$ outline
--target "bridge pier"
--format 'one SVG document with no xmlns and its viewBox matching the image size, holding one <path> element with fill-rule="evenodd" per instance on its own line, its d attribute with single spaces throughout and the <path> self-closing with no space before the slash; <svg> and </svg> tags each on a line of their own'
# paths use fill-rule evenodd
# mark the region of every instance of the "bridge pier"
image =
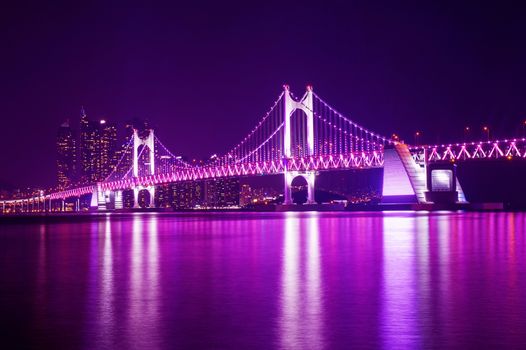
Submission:
<svg viewBox="0 0 526 350">
<path fill-rule="evenodd" d="M 155 208 L 155 187 L 153 186 L 149 186 L 148 191 L 150 195 L 150 203 L 149 207 L 151 208 Z"/>
<path fill-rule="evenodd" d="M 284 194 L 284 204 L 287 205 L 293 204 L 292 197 L 292 183 L 295 178 L 300 177 L 304 178 L 307 183 L 307 204 L 315 204 L 315 181 L 316 173 L 312 171 L 306 172 L 290 171 L 286 171 L 284 174 L 285 179 Z"/>
<path fill-rule="evenodd" d="M 133 195 L 134 199 L 133 208 L 140 208 L 139 203 L 139 196 L 140 188 L 138 187 L 134 187 L 133 191 Z"/>
<path fill-rule="evenodd" d="M 107 202 L 106 197 L 106 192 L 100 189 L 97 192 L 97 209 L 100 210 L 105 210 L 107 209 L 106 202 Z"/>
<path fill-rule="evenodd" d="M 114 197 L 115 205 L 115 209 L 118 210 L 123 209 L 124 205 L 123 204 L 123 192 L 122 190 L 118 190 L 117 192 L 116 190 Z"/>
<path fill-rule="evenodd" d="M 466 202 L 464 194 L 457 177 L 456 164 L 443 162 L 444 163 L 437 163 L 427 164 L 426 169 L 426 183 L 427 183 L 425 195 L 427 201 L 435 203 L 447 203 Z"/>
</svg>

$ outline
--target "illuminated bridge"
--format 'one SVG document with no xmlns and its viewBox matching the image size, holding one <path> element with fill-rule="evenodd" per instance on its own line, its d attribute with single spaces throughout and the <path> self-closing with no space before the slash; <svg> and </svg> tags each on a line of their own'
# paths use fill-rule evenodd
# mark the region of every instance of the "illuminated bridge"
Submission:
<svg viewBox="0 0 526 350">
<path fill-rule="evenodd" d="M 118 209 L 123 207 L 123 190 L 134 190 L 134 207 L 138 207 L 139 192 L 145 190 L 150 193 L 150 206 L 155 206 L 155 186 L 185 181 L 192 181 L 219 178 L 284 174 L 284 205 L 292 204 L 291 188 L 292 182 L 296 177 L 303 177 L 307 184 L 307 203 L 314 203 L 314 196 L 316 175 L 324 171 L 348 169 L 363 169 L 384 167 L 383 202 L 407 202 L 426 203 L 443 200 L 446 192 L 450 201 L 466 201 L 451 163 L 477 158 L 526 157 L 525 139 L 503 140 L 481 143 L 468 143 L 413 147 L 394 141 L 368 130 L 340 113 L 321 98 L 308 86 L 303 96 L 295 97 L 286 85 L 283 90 L 269 110 L 243 139 L 224 154 L 213 156 L 209 162 L 197 165 L 186 162 L 168 149 L 151 129 L 146 135 L 135 130 L 113 172 L 103 181 L 95 184 L 37 196 L 30 198 L 1 201 L 2 212 L 38 212 L 54 210 L 64 210 L 64 200 L 91 194 L 91 208 L 102 210 L 112 207 Z"/>
</svg>

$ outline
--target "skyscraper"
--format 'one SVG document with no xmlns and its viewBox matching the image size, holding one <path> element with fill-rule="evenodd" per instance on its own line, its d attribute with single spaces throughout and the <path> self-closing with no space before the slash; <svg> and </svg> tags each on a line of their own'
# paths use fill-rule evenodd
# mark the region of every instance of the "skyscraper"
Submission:
<svg viewBox="0 0 526 350">
<path fill-rule="evenodd" d="M 109 123 L 104 120 L 100 120 L 99 124 L 100 136 L 98 141 L 99 159 L 97 173 L 98 182 L 107 178 L 114 169 L 117 164 L 119 151 L 117 140 L 117 126 L 113 123 Z"/>
<path fill-rule="evenodd" d="M 114 123 L 110 123 L 103 119 L 99 121 L 95 121 L 89 120 L 83 108 L 81 109 L 80 132 L 80 159 L 81 167 L 80 182 L 83 184 L 91 184 L 105 179 L 113 170 L 116 165 L 119 152 L 117 141 L 117 128 Z"/>
<path fill-rule="evenodd" d="M 81 108 L 80 131 L 80 184 L 89 184 L 97 181 L 97 175 L 98 161 L 97 157 L 98 151 L 98 146 L 99 130 L 95 123 L 89 120 L 85 112 L 84 108 Z"/>
<path fill-rule="evenodd" d="M 68 120 L 58 128 L 56 143 L 57 157 L 57 184 L 60 189 L 64 189 L 75 183 L 76 179 L 76 162 L 77 158 L 76 139 L 75 134 L 71 128 Z"/>
</svg>

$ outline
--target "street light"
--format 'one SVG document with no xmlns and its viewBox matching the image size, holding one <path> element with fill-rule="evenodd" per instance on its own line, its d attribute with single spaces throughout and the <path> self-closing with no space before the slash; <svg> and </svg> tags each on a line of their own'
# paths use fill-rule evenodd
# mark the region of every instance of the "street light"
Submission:
<svg viewBox="0 0 526 350">
<path fill-rule="evenodd" d="M 483 130 L 486 134 L 487 138 L 487 140 L 488 142 L 490 137 L 489 134 L 490 136 L 490 131 L 488 126 L 484 126 L 483 129 Z"/>
<path fill-rule="evenodd" d="M 469 141 L 470 137 L 469 139 L 470 133 L 470 127 L 468 126 L 467 125 L 464 129 L 464 140 L 465 142 Z"/>
<path fill-rule="evenodd" d="M 415 132 L 414 136 L 414 140 L 415 146 L 419 146 L 418 145 L 419 138 L 421 134 L 418 130 L 417 132 Z"/>
</svg>

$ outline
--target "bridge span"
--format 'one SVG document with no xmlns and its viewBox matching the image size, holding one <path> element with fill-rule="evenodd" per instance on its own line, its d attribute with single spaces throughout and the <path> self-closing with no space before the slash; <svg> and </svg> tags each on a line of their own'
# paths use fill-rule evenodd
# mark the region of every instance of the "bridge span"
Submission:
<svg viewBox="0 0 526 350">
<path fill-rule="evenodd" d="M 303 177 L 307 184 L 307 203 L 315 203 L 316 176 L 321 172 L 334 170 L 384 168 L 383 199 L 384 203 L 411 202 L 420 203 L 447 202 L 466 202 L 465 197 L 455 172 L 455 162 L 477 159 L 507 157 L 526 157 L 526 139 L 501 140 L 486 142 L 410 147 L 400 142 L 389 139 L 367 129 L 340 113 L 316 94 L 310 85 L 301 97 L 295 97 L 287 85 L 282 91 L 269 110 L 246 136 L 227 152 L 219 156 L 214 155 L 207 163 L 197 165 L 186 162 L 167 148 L 151 129 L 146 136 L 135 129 L 114 171 L 102 182 L 67 189 L 51 193 L 42 193 L 29 198 L 0 201 L 2 213 L 65 211 L 65 200 L 76 200 L 74 211 L 81 211 L 80 197 L 91 195 L 90 207 L 94 210 L 122 209 L 123 190 L 134 190 L 134 207 L 139 207 L 139 191 L 146 190 L 154 199 L 156 187 L 172 183 L 248 176 L 283 175 L 283 188 L 284 204 L 292 204 L 291 188 L 293 179 Z M 153 199 L 150 205 L 155 206 Z"/>
</svg>

